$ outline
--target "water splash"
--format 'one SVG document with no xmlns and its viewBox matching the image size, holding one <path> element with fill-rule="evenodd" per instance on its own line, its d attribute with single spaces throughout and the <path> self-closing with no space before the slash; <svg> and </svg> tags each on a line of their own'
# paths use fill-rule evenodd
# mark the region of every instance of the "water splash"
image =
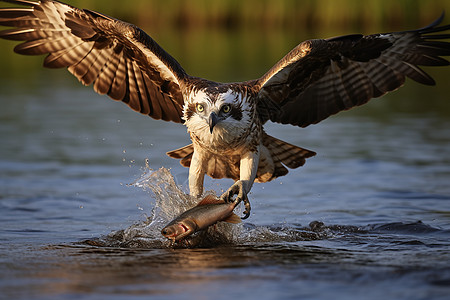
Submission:
<svg viewBox="0 0 450 300">
<path fill-rule="evenodd" d="M 433 229 L 420 222 L 411 224 L 395 223 L 370 225 L 362 227 L 347 225 L 327 225 L 318 221 L 313 221 L 306 227 L 294 224 L 264 226 L 254 225 L 250 223 L 232 224 L 220 222 L 203 231 L 195 233 L 175 246 L 191 248 L 200 247 L 216 247 L 220 245 L 253 245 L 285 243 L 303 241 L 320 240 L 334 238 L 339 236 L 365 234 L 369 232 L 379 233 L 387 228 L 390 230 L 414 228 L 414 232 Z M 130 185 L 150 191 L 155 201 L 151 214 L 146 220 L 136 223 L 125 229 L 114 231 L 106 236 L 84 242 L 89 245 L 105 247 L 143 248 L 168 248 L 173 246 L 169 240 L 162 236 L 161 231 L 173 218 L 196 205 L 198 200 L 185 193 L 176 183 L 172 175 L 168 169 L 164 168 L 154 171 L 147 167 L 141 177 Z M 236 207 L 237 211 L 242 210 L 242 207 Z"/>
<path fill-rule="evenodd" d="M 178 186 L 169 170 L 163 167 L 158 170 L 154 171 L 147 167 L 140 178 L 130 185 L 138 187 L 150 192 L 155 201 L 155 205 L 149 217 L 144 221 L 132 225 L 125 229 L 112 232 L 108 235 L 99 239 L 87 241 L 88 244 L 99 246 L 150 248 L 162 248 L 171 247 L 171 242 L 161 235 L 162 228 L 178 215 L 191 208 L 197 204 L 198 199 L 187 194 Z M 211 226 L 206 230 L 196 233 L 185 239 L 183 243 L 176 246 L 185 247 L 206 247 L 228 243 L 233 243 L 237 241 L 243 226 L 220 222 L 217 225 Z"/>
<path fill-rule="evenodd" d="M 138 187 L 150 192 L 155 201 L 151 214 L 146 220 L 136 223 L 125 229 L 115 231 L 102 238 L 86 241 L 87 244 L 98 246 L 144 248 L 162 248 L 171 247 L 171 242 L 161 235 L 161 231 L 164 226 L 177 216 L 187 210 L 197 205 L 198 199 L 187 194 L 178 186 L 169 170 L 163 167 L 158 170 L 154 171 L 147 166 L 140 178 L 130 185 Z M 249 224 L 232 224 L 220 222 L 215 225 L 210 227 L 206 230 L 196 233 L 185 239 L 182 243 L 176 246 L 185 247 L 211 247 L 226 244 L 240 244 L 298 239 L 298 232 L 295 234 L 288 230 L 282 229 L 281 230 Z M 242 210 L 242 207 L 237 207 L 237 211 Z M 214 192 L 206 192 L 211 195 Z"/>
</svg>

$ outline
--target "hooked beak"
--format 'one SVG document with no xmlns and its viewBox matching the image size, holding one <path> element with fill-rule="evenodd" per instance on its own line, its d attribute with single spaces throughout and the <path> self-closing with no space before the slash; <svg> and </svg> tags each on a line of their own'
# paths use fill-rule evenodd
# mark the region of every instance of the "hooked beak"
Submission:
<svg viewBox="0 0 450 300">
<path fill-rule="evenodd" d="M 210 131 L 211 135 L 215 126 L 218 122 L 219 121 L 218 118 L 217 114 L 214 112 L 212 112 L 209 117 L 208 122 L 210 129 Z"/>
</svg>

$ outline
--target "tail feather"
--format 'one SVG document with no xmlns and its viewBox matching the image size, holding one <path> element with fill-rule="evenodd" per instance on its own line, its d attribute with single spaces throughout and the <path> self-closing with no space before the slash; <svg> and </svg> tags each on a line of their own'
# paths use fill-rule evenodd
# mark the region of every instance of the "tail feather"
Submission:
<svg viewBox="0 0 450 300">
<path fill-rule="evenodd" d="M 263 145 L 267 150 L 269 158 L 262 155 L 258 168 L 257 181 L 260 182 L 265 182 L 270 181 L 278 177 L 286 175 L 288 172 L 288 168 L 295 169 L 305 164 L 307 158 L 314 156 L 316 153 L 312 151 L 293 145 L 275 138 L 264 133 L 263 138 Z"/>
<path fill-rule="evenodd" d="M 176 159 L 181 159 L 180 164 L 185 167 L 190 167 L 190 165 L 192 157 L 194 150 L 193 144 L 189 144 L 189 145 L 183 147 L 166 153 L 169 157 Z"/>
<path fill-rule="evenodd" d="M 270 181 L 278 177 L 286 175 L 289 172 L 287 168 L 294 169 L 304 165 L 307 158 L 317 155 L 312 151 L 287 143 L 264 133 L 263 137 L 261 153 L 258 168 L 256 182 L 265 182 Z M 234 157 L 213 157 L 208 164 L 207 174 L 213 178 L 231 178 L 234 180 L 239 180 L 239 156 Z M 166 153 L 170 158 L 180 159 L 181 166 L 190 167 L 192 157 L 194 150 L 193 144 L 191 144 Z"/>
<path fill-rule="evenodd" d="M 266 134 L 263 137 L 263 145 L 268 148 L 269 151 L 273 158 L 275 158 L 280 161 L 289 168 L 294 169 L 299 167 L 305 164 L 306 159 L 317 154 L 312 151 L 293 145 L 275 138 Z"/>
</svg>

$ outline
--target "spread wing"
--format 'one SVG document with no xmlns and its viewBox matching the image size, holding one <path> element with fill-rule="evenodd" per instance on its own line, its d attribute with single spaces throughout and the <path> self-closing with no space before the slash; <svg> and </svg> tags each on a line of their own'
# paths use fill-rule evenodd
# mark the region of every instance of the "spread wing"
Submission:
<svg viewBox="0 0 450 300">
<path fill-rule="evenodd" d="M 15 28 L 0 31 L 0 37 L 13 40 L 26 41 L 14 47 L 16 53 L 30 55 L 48 54 L 43 65 L 50 68 L 61 68 L 65 67 L 85 85 L 93 84 L 94 90 L 100 94 L 107 94 L 113 99 L 122 101 L 134 110 L 158 119 L 177 122 L 182 122 L 183 97 L 181 87 L 187 75 L 178 62 L 161 48 L 156 42 L 140 29 L 132 25 L 89 10 L 83 10 L 55 1 L 48 0 L 34 1 L 17 1 L 8 1 L 10 3 L 26 5 L 21 8 L 0 8 L 0 25 L 9 26 Z"/>
<path fill-rule="evenodd" d="M 258 107 L 260 116 L 267 120 L 304 127 L 317 123 L 334 114 L 368 102 L 372 98 L 378 97 L 403 85 L 406 76 L 424 85 L 435 85 L 434 80 L 418 66 L 442 66 L 449 65 L 448 61 L 439 56 L 450 56 L 450 43 L 438 40 L 450 38 L 450 34 L 440 33 L 450 29 L 450 25 L 438 27 L 444 15 L 427 27 L 412 31 L 370 35 L 351 35 L 322 40 L 309 40 L 298 45 L 262 77 L 255 84 L 260 87 L 258 95 Z M 274 104 L 279 107 L 273 110 Z"/>
</svg>

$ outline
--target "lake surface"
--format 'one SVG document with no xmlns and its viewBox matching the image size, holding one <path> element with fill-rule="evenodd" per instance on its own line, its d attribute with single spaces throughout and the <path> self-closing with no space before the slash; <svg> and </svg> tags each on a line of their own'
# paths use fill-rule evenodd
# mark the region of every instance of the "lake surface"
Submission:
<svg viewBox="0 0 450 300">
<path fill-rule="evenodd" d="M 188 208 L 189 204 L 180 201 L 182 191 L 187 191 L 187 170 L 164 153 L 190 143 L 184 126 L 149 119 L 137 114 L 122 104 L 97 95 L 89 88 L 80 86 L 64 71 L 34 69 L 30 72 L 13 72 L 11 65 L 2 75 L 0 89 L 0 299 L 232 299 L 447 299 L 450 292 L 450 104 L 449 70 L 431 71 L 438 83 L 438 87 L 423 87 L 409 81 L 403 89 L 360 108 L 347 112 L 305 129 L 269 124 L 266 131 L 273 136 L 318 152 L 306 165 L 270 183 L 255 184 L 250 195 L 252 215 L 240 225 L 219 225 L 207 233 L 193 249 L 173 248 L 159 233 L 160 228 L 178 211 Z M 205 188 L 219 193 L 230 186 L 231 181 L 207 179 Z M 286 53 L 281 51 L 273 59 L 261 61 L 260 68 L 268 66 Z M 207 64 L 216 60 L 234 59 L 210 56 L 205 58 Z M 2 42 L 1 47 L 12 47 L 11 43 Z M 21 60 L 25 57 L 11 56 L 11 60 Z"/>
</svg>

